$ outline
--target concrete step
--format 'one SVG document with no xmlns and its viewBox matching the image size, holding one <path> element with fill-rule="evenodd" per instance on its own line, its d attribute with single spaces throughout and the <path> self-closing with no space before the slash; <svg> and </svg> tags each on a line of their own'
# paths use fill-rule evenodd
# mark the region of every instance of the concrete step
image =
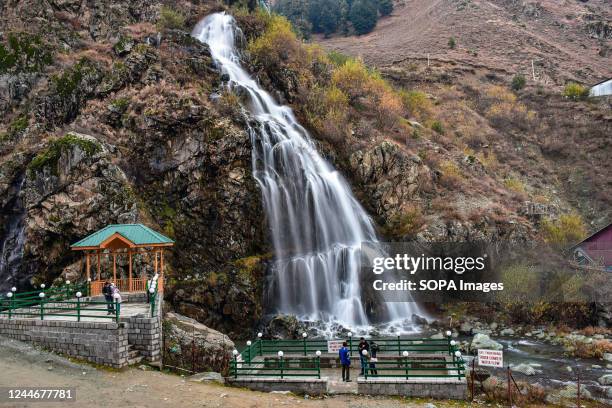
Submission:
<svg viewBox="0 0 612 408">
<path fill-rule="evenodd" d="M 134 365 L 139 363 L 143 361 L 144 357 L 139 355 L 136 357 L 132 358 L 128 358 L 128 365 Z"/>
</svg>

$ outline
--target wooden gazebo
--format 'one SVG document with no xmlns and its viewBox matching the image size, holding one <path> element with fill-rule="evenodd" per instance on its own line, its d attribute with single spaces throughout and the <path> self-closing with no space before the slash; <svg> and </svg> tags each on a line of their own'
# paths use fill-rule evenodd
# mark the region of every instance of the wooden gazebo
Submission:
<svg viewBox="0 0 612 408">
<path fill-rule="evenodd" d="M 139 256 L 153 264 L 153 273 L 158 275 L 158 290 L 163 292 L 164 282 L 164 249 L 174 246 L 174 241 L 142 224 L 112 224 L 71 245 L 71 249 L 84 252 L 84 258 L 86 274 L 86 278 L 91 281 L 91 295 L 99 295 L 106 280 L 114 282 L 121 292 L 144 292 L 146 288 L 146 282 L 148 277 L 143 269 L 134 274 L 133 267 L 134 257 Z M 126 256 L 128 260 L 128 276 L 117 276 L 117 256 Z M 94 274 L 92 274 L 92 263 L 95 263 Z"/>
</svg>

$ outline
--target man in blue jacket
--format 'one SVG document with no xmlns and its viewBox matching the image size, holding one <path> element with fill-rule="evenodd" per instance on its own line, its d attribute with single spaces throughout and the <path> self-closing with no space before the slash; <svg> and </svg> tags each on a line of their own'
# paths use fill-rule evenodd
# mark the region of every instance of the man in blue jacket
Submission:
<svg viewBox="0 0 612 408">
<path fill-rule="evenodd" d="M 342 367 L 342 380 L 346 382 L 350 382 L 350 353 L 346 342 L 343 342 L 342 348 L 339 350 L 339 354 L 340 360 Z"/>
</svg>

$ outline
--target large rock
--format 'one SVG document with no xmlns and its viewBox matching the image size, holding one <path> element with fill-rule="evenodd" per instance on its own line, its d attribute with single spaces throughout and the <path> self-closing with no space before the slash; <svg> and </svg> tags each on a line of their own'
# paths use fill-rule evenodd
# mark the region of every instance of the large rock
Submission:
<svg viewBox="0 0 612 408">
<path fill-rule="evenodd" d="M 193 319 L 172 312 L 166 314 L 163 323 L 164 344 L 166 348 L 164 359 L 164 363 L 197 371 L 206 371 L 221 372 L 227 368 L 228 361 L 232 358 L 232 351 L 235 346 L 233 341 L 226 335 L 202 324 Z"/>
<path fill-rule="evenodd" d="M 503 345 L 493 340 L 486 334 L 479 333 L 475 335 L 469 347 L 473 350 L 482 349 L 503 350 Z"/>
<path fill-rule="evenodd" d="M 512 371 L 518 372 L 528 376 L 532 376 L 536 374 L 536 371 L 531 365 L 523 363 L 515 366 L 511 366 Z"/>
<path fill-rule="evenodd" d="M 606 374 L 597 379 L 600 384 L 605 386 L 612 385 L 612 374 Z"/>
</svg>

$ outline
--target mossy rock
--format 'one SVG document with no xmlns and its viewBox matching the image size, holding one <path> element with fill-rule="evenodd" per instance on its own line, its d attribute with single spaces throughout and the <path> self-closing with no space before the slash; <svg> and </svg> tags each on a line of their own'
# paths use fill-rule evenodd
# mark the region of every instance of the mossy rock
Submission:
<svg viewBox="0 0 612 408">
<path fill-rule="evenodd" d="M 69 133 L 62 137 L 51 141 L 46 149 L 42 151 L 32 160 L 28 166 L 29 174 L 34 174 L 39 172 L 46 167 L 51 167 L 54 173 L 57 174 L 57 165 L 62 153 L 75 147 L 79 148 L 88 156 L 92 156 L 101 151 L 101 145 L 91 140 Z"/>
</svg>

